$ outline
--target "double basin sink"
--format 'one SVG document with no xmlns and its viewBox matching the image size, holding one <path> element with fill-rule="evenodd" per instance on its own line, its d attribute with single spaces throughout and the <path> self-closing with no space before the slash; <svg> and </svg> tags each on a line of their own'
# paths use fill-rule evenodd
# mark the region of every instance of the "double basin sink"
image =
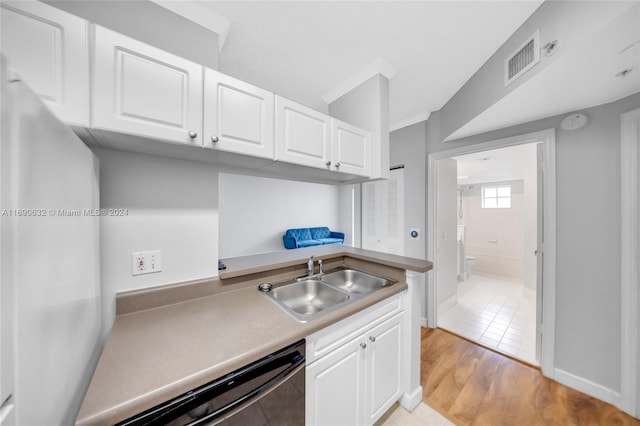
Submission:
<svg viewBox="0 0 640 426">
<path fill-rule="evenodd" d="M 257 288 L 295 319 L 301 322 L 305 322 L 322 313 L 326 313 L 353 302 L 381 288 L 395 284 L 397 281 L 372 275 L 355 269 L 342 268 L 335 271 L 296 279 L 296 281 L 277 286 L 269 284 L 262 284 Z"/>
</svg>

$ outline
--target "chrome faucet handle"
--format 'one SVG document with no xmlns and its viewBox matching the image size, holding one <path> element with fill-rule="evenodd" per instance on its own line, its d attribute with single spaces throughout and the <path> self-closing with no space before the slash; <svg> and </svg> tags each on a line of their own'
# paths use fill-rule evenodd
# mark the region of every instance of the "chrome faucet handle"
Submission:
<svg viewBox="0 0 640 426">
<path fill-rule="evenodd" d="M 308 259 L 307 266 L 307 270 L 308 276 L 312 276 L 314 272 L 314 255 L 313 255 Z"/>
<path fill-rule="evenodd" d="M 323 268 L 323 261 L 324 260 L 320 259 L 318 261 L 319 268 L 319 272 L 317 273 L 322 274 L 324 273 Z"/>
</svg>

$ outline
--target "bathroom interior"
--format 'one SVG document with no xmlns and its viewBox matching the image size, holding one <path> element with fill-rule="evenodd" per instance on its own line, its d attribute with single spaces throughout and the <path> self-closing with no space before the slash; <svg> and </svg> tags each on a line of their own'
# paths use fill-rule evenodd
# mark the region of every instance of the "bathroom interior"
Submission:
<svg viewBox="0 0 640 426">
<path fill-rule="evenodd" d="M 457 228 L 456 257 L 457 291 L 454 297 L 438 307 L 438 326 L 487 347 L 533 365 L 539 365 L 536 338 L 536 297 L 537 195 L 537 142 L 453 157 L 457 164 Z"/>
</svg>

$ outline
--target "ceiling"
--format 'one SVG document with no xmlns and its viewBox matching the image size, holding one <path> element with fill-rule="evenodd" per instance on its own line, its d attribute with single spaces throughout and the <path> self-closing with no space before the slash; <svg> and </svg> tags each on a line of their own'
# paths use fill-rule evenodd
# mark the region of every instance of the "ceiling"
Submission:
<svg viewBox="0 0 640 426">
<path fill-rule="evenodd" d="M 220 54 L 219 70 L 223 72 L 322 111 L 327 111 L 326 100 L 336 96 L 346 83 L 381 63 L 392 77 L 390 81 L 390 121 L 392 129 L 427 119 L 430 112 L 439 110 L 536 9 L 543 1 L 256 1 L 221 1 L 199 0 L 201 4 L 231 21 L 230 30 Z"/>
<path fill-rule="evenodd" d="M 524 178 L 524 171 L 533 167 L 537 162 L 535 143 L 525 144 L 485 151 L 458 156 L 453 158 L 457 163 L 457 181 L 458 185 L 463 185 L 516 180 L 520 180 Z"/>
<path fill-rule="evenodd" d="M 452 140 L 493 130 L 579 110 L 613 101 L 640 91 L 640 2 L 637 2 L 599 28 L 594 28 L 592 33 L 576 42 L 574 47 L 550 66 L 544 69 L 516 90 L 507 95 L 450 135 L 446 140 Z M 626 69 L 633 69 L 625 78 L 615 77 L 619 72 Z M 563 49 L 562 42 L 559 49 Z"/>
</svg>

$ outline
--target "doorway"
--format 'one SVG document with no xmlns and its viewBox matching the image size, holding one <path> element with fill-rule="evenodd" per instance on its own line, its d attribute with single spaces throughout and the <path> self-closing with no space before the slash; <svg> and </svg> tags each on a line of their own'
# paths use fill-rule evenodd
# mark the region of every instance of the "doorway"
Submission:
<svg viewBox="0 0 640 426">
<path fill-rule="evenodd" d="M 438 326 L 497 351 L 533 365 L 538 365 L 536 349 L 536 308 L 537 172 L 537 142 L 461 155 L 438 161 L 438 234 L 447 233 L 453 236 L 454 241 L 439 249 L 439 262 L 455 265 L 440 271 L 438 277 L 438 299 L 437 320 Z M 455 203 L 455 208 L 452 217 L 442 217 L 450 214 Z"/>
<path fill-rule="evenodd" d="M 517 358 L 527 354 L 526 362 L 539 364 L 546 376 L 553 377 L 553 354 L 555 303 L 555 131 L 551 130 L 443 151 L 428 155 L 428 234 L 432 236 L 428 243 L 428 258 L 434 259 L 434 274 L 430 274 L 427 289 L 427 322 L 430 327 L 448 327 L 446 313 L 452 309 L 467 315 L 457 323 L 469 325 L 474 318 L 479 319 L 474 330 L 476 336 L 458 332 L 465 337 L 486 338 L 479 343 Z M 535 202 L 523 209 L 525 196 L 524 179 L 514 179 L 507 176 L 495 176 L 482 182 L 473 182 L 473 177 L 457 170 L 457 162 L 469 159 L 491 162 L 490 157 L 498 155 L 503 148 L 524 149 L 535 153 L 536 160 L 530 166 L 528 185 L 534 184 L 537 189 L 527 191 L 529 197 L 534 193 Z M 538 229 L 525 240 L 524 226 L 516 236 L 507 226 L 508 220 L 529 223 L 528 229 Z M 493 230 L 480 220 L 490 212 L 496 225 Z M 510 214 L 519 209 L 519 214 L 508 219 L 505 206 L 513 202 Z M 516 246 L 520 254 L 520 260 L 516 254 Z M 487 164 L 487 170 L 496 169 Z M 484 308 L 474 312 L 472 308 Z M 530 343 L 523 344 L 526 337 Z"/>
</svg>

